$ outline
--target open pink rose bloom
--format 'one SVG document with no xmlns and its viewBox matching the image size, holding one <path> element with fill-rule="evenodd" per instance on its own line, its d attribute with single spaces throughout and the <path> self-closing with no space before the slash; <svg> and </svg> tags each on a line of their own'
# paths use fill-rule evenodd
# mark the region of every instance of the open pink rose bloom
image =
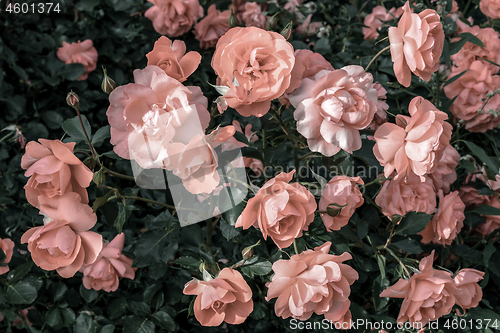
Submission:
<svg viewBox="0 0 500 333">
<path fill-rule="evenodd" d="M 78 41 L 79 42 L 69 43 L 63 41 L 63 46 L 57 50 L 57 56 L 59 59 L 67 64 L 74 63 L 79 63 L 84 65 L 85 72 L 76 80 L 83 80 L 87 79 L 89 73 L 96 69 L 96 63 L 98 58 L 98 54 L 96 49 L 94 48 L 92 40 L 88 39 L 82 42 Z"/>
</svg>

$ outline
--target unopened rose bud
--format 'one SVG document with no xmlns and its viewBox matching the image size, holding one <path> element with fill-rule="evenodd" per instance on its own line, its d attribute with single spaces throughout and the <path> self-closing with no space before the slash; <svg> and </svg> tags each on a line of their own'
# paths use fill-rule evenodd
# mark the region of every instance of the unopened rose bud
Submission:
<svg viewBox="0 0 500 333">
<path fill-rule="evenodd" d="M 249 259 L 254 256 L 253 246 L 249 246 L 249 247 L 244 248 L 242 252 L 242 257 L 245 259 Z"/>
<path fill-rule="evenodd" d="M 109 94 L 116 88 L 116 84 L 115 81 L 108 76 L 107 73 L 106 69 L 103 69 L 104 75 L 101 85 L 101 89 L 106 93 Z"/>
<path fill-rule="evenodd" d="M 72 91 L 68 93 L 66 99 L 67 104 L 76 110 L 79 110 L 79 98 L 77 94 Z"/>
<path fill-rule="evenodd" d="M 228 21 L 229 28 L 233 28 L 237 26 L 238 24 L 238 20 L 234 14 L 232 9 L 231 8 L 231 13 L 229 18 Z"/>
<path fill-rule="evenodd" d="M 335 203 L 332 203 L 328 205 L 326 210 L 328 215 L 334 217 L 339 215 L 343 207 L 345 207 L 345 205 L 342 206 Z"/>
<path fill-rule="evenodd" d="M 287 40 L 289 40 L 291 36 L 292 32 L 292 22 L 289 22 L 286 26 L 281 32 L 280 34 Z"/>
<path fill-rule="evenodd" d="M 105 175 L 102 169 L 100 169 L 100 170 L 94 173 L 93 176 L 93 182 L 98 185 L 104 183 L 105 179 Z"/>
<path fill-rule="evenodd" d="M 277 15 L 280 13 L 278 12 L 273 15 L 273 16 L 268 19 L 266 25 L 266 29 L 269 31 L 271 31 L 276 27 L 278 19 L 277 20 Z"/>
</svg>

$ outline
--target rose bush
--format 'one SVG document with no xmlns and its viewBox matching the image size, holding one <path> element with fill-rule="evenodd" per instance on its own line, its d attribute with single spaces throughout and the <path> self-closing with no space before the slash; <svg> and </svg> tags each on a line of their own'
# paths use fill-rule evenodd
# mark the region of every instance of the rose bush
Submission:
<svg viewBox="0 0 500 333">
<path fill-rule="evenodd" d="M 0 233 L 0 332 L 204 332 L 248 332 L 321 331 L 342 329 L 362 333 L 384 322 L 379 331 L 392 332 L 396 323 L 422 325 L 408 332 L 456 331 L 454 326 L 479 322 L 493 332 L 500 322 L 499 174 L 498 41 L 498 22 L 482 14 L 479 2 L 449 1 L 404 3 L 392 0 L 357 2 L 334 1 L 222 2 L 125 0 L 121 1 L 83 1 L 54 3 L 50 12 L 26 13 L 22 3 L 4 1 L 0 13 Z M 90 40 L 98 55 L 94 70 L 87 73 L 83 59 L 71 64 L 58 59 L 58 50 L 64 41 Z M 372 27 L 372 38 L 365 39 L 364 20 Z M 360 319 L 369 320 L 366 327 L 354 326 Z M 466 326 L 462 333 L 476 333 Z"/>
</svg>

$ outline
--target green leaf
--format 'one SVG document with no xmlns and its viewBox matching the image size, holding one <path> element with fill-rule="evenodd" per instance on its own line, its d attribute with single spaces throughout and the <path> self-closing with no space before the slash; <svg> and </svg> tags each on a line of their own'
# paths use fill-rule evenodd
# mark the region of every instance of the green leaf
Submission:
<svg viewBox="0 0 500 333">
<path fill-rule="evenodd" d="M 168 268 L 168 267 L 165 263 L 161 262 L 157 262 L 157 263 L 152 264 L 148 269 L 149 276 L 155 280 L 157 280 L 163 276 L 164 276 Z"/>
<path fill-rule="evenodd" d="M 496 249 L 493 243 L 489 243 L 485 248 L 483 252 L 483 258 L 484 266 L 488 268 L 489 266 L 489 262 L 490 258 L 492 255 L 496 250 Z"/>
<path fill-rule="evenodd" d="M 30 261 L 23 264 L 17 267 L 8 273 L 7 278 L 8 279 L 10 284 L 14 284 L 21 280 L 24 276 L 30 272 L 31 268 L 34 264 Z"/>
<path fill-rule="evenodd" d="M 61 315 L 57 307 L 55 307 L 50 310 L 47 313 L 45 317 L 45 323 L 51 327 L 54 327 L 60 324 L 61 324 L 62 320 Z"/>
<path fill-rule="evenodd" d="M 92 302 L 93 301 L 97 298 L 98 294 L 96 290 L 92 289 L 88 289 L 82 284 L 81 283 L 79 290 L 80 294 L 84 300 L 88 303 Z"/>
<path fill-rule="evenodd" d="M 260 276 L 266 275 L 272 271 L 272 263 L 256 256 L 254 256 L 254 257 L 247 261 L 241 267 L 241 272 L 247 276 L 251 278 L 253 278 L 255 275 Z"/>
<path fill-rule="evenodd" d="M 222 235 L 229 241 L 240 234 L 240 231 L 233 226 L 229 225 L 224 219 L 221 219 L 220 222 L 220 227 Z"/>
<path fill-rule="evenodd" d="M 115 319 L 122 316 L 125 313 L 126 309 L 127 300 L 124 298 L 122 298 L 118 299 L 112 300 L 108 308 L 107 312 L 109 316 L 110 319 Z"/>
<path fill-rule="evenodd" d="M 204 238 L 203 237 L 203 233 L 201 227 L 197 224 L 191 224 L 193 225 L 189 225 L 182 228 L 182 232 L 180 238 L 180 242 L 184 244 L 193 246 L 198 248 L 202 246 Z"/>
<path fill-rule="evenodd" d="M 101 207 L 108 202 L 109 199 L 111 195 L 116 191 L 113 190 L 108 191 L 103 197 L 99 197 L 95 199 L 92 206 L 94 213 Z"/>
<path fill-rule="evenodd" d="M 85 72 L 84 65 L 79 63 L 70 63 L 72 64 L 67 64 L 60 70 L 58 74 L 67 80 L 74 81 L 76 80 Z"/>
<path fill-rule="evenodd" d="M 201 260 L 188 256 L 183 256 L 178 258 L 173 262 L 175 263 L 189 269 L 194 270 L 198 270 L 199 267 L 201 263 Z"/>
<path fill-rule="evenodd" d="M 74 312 L 71 308 L 63 308 L 65 309 L 61 309 L 60 312 L 63 318 L 63 325 L 64 327 L 68 327 L 72 326 L 75 321 L 76 317 L 75 313 Z"/>
<path fill-rule="evenodd" d="M 158 322 L 161 327 L 169 331 L 173 331 L 177 328 L 174 321 L 170 315 L 163 311 L 159 311 L 155 313 L 154 313 L 152 317 Z"/>
<path fill-rule="evenodd" d="M 17 284 L 8 286 L 4 297 L 7 302 L 13 304 L 27 304 L 31 303 L 36 299 L 37 295 L 37 291 L 35 287 L 26 282 L 18 282 Z"/>
<path fill-rule="evenodd" d="M 152 299 L 157 292 L 162 289 L 162 287 L 161 283 L 154 283 L 146 288 L 143 295 L 143 301 L 144 303 L 149 305 L 150 304 Z"/>
<path fill-rule="evenodd" d="M 485 47 L 484 43 L 477 37 L 471 33 L 467 32 L 465 32 L 458 35 L 458 37 L 460 37 L 465 40 L 481 47 Z"/>
<path fill-rule="evenodd" d="M 381 278 L 384 279 L 386 278 L 386 269 L 385 271 L 386 264 L 386 260 L 385 256 L 378 254 L 377 253 L 376 257 L 379 268 L 381 274 Z"/>
<path fill-rule="evenodd" d="M 128 301 L 127 305 L 129 309 L 137 315 L 142 316 L 149 316 L 151 312 L 150 307 L 146 304 L 143 302 L 132 301 Z"/>
<path fill-rule="evenodd" d="M 110 132 L 110 125 L 106 125 L 98 130 L 96 132 L 92 138 L 92 143 L 95 145 L 100 143 L 106 139 L 111 137 Z"/>
<path fill-rule="evenodd" d="M 135 267 L 145 267 L 157 262 L 161 259 L 163 249 L 168 239 L 167 238 L 169 231 L 165 230 L 163 231 L 149 231 L 140 235 L 137 241 L 134 253 L 136 257 L 134 260 L 133 265 Z"/>
<path fill-rule="evenodd" d="M 78 116 L 67 120 L 62 123 L 62 128 L 68 135 L 73 142 L 86 141 L 86 138 Z M 91 128 L 90 124 L 85 116 L 81 114 L 82 121 L 85 128 L 86 133 L 90 138 L 91 132 Z"/>
<path fill-rule="evenodd" d="M 431 219 L 431 215 L 421 212 L 410 212 L 404 216 L 396 230 L 396 234 L 405 235 L 409 235 L 416 234 L 421 231 L 425 229 Z"/>
<path fill-rule="evenodd" d="M 154 333 L 155 331 L 155 327 L 153 323 L 147 319 L 136 316 L 131 316 L 126 319 L 124 323 L 124 333 Z"/>
<path fill-rule="evenodd" d="M 74 333 L 86 333 L 93 332 L 94 330 L 94 324 L 92 319 L 88 314 L 84 313 L 80 313 L 76 320 L 74 328 Z"/>
<path fill-rule="evenodd" d="M 405 239 L 397 242 L 393 242 L 392 245 L 393 245 L 399 249 L 411 254 L 419 254 L 423 251 L 420 245 L 415 240 L 411 239 Z"/>
<path fill-rule="evenodd" d="M 465 143 L 471 152 L 471 154 L 475 155 L 478 158 L 491 170 L 499 170 L 499 166 L 497 162 L 487 155 L 485 151 L 480 147 L 473 143 L 468 141 L 465 141 Z"/>
<path fill-rule="evenodd" d="M 102 328 L 99 333 L 114 333 L 115 329 L 115 326 L 111 324 L 109 324 L 103 327 Z"/>
<path fill-rule="evenodd" d="M 456 75 L 455 75 L 446 81 L 443 86 L 444 87 L 452 83 L 458 79 L 468 71 L 469 70 L 465 70 L 460 73 Z"/>
<path fill-rule="evenodd" d="M 461 244 L 453 246 L 453 252 L 458 256 L 472 263 L 482 262 L 481 261 L 482 254 L 480 251 L 473 249 L 470 247 L 464 244 Z"/>
<path fill-rule="evenodd" d="M 381 297 L 379 296 L 382 291 L 386 289 L 390 285 L 390 281 L 386 278 L 384 278 L 380 275 L 373 281 L 372 293 L 374 301 L 374 306 L 377 311 L 381 309 L 387 305 L 389 301 L 389 297 Z"/>
<path fill-rule="evenodd" d="M 492 206 L 486 205 L 482 205 L 477 207 L 473 210 L 470 212 L 476 213 L 482 215 L 500 215 L 500 209 Z"/>
</svg>

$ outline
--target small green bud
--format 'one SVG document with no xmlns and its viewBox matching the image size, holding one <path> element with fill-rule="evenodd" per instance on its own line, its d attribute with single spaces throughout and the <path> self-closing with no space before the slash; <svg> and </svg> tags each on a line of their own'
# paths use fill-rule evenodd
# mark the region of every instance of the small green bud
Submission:
<svg viewBox="0 0 500 333">
<path fill-rule="evenodd" d="M 76 110 L 79 110 L 79 98 L 77 94 L 72 91 L 68 93 L 66 99 L 67 104 Z"/>
<path fill-rule="evenodd" d="M 100 170 L 94 173 L 93 176 L 93 182 L 98 185 L 103 184 L 105 181 L 105 174 L 101 168 Z"/>
<path fill-rule="evenodd" d="M 105 93 L 109 94 L 116 88 L 116 84 L 115 81 L 108 76 L 107 73 L 106 69 L 103 68 L 104 76 L 101 84 L 101 88 Z"/>
<path fill-rule="evenodd" d="M 228 20 L 228 24 L 230 28 L 233 28 L 237 26 L 238 24 L 238 20 L 234 14 L 232 9 L 231 8 L 231 13 Z"/>
<path fill-rule="evenodd" d="M 281 32 L 280 34 L 287 40 L 289 40 L 292 34 L 292 27 L 293 25 L 291 21 L 286 25 L 286 26 Z"/>
</svg>

